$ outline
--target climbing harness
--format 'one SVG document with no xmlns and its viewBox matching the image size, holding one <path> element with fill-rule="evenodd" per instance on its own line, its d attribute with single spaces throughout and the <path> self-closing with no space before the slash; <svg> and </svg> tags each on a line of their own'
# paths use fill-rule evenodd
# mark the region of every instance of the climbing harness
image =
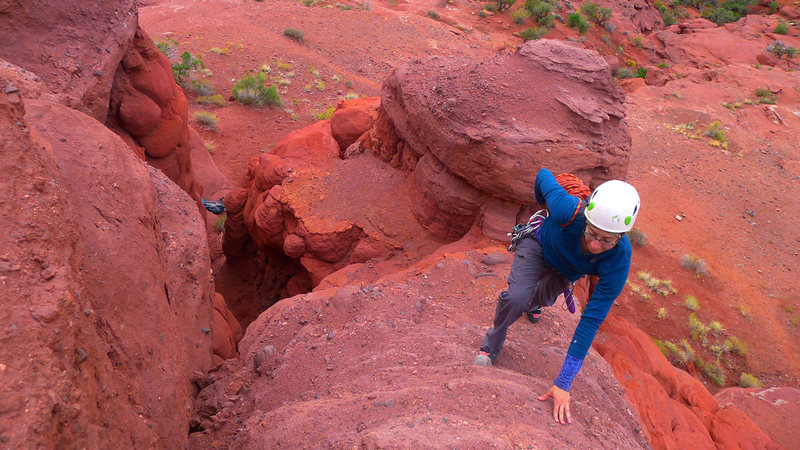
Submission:
<svg viewBox="0 0 800 450">
<path fill-rule="evenodd" d="M 525 224 L 517 224 L 508 235 L 511 236 L 511 242 L 508 251 L 513 254 L 516 250 L 517 245 L 520 240 L 533 234 L 536 234 L 537 240 L 539 239 L 538 230 L 544 221 L 549 215 L 549 210 L 543 209 L 534 213 Z"/>
</svg>

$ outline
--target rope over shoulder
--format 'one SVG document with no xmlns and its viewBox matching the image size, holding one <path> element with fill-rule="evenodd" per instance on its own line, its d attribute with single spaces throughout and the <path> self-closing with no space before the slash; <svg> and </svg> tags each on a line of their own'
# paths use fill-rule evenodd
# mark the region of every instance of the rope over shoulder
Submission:
<svg viewBox="0 0 800 450">
<path fill-rule="evenodd" d="M 570 173 L 561 173 L 555 177 L 556 181 L 571 195 L 578 197 L 581 200 L 577 206 L 575 211 L 569 221 L 561 226 L 565 227 L 571 224 L 583 206 L 585 202 L 591 193 L 591 189 L 587 186 L 576 176 Z"/>
</svg>

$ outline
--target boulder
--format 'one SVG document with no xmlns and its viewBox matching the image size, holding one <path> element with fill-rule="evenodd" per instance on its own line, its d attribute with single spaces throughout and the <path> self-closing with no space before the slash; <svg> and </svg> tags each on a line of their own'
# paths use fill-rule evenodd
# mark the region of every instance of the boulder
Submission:
<svg viewBox="0 0 800 450">
<path fill-rule="evenodd" d="M 789 387 L 775 387 L 766 389 L 744 388 L 733 387 L 724 389 L 716 394 L 717 401 L 721 407 L 734 406 L 743 412 L 765 432 L 771 439 L 787 448 L 792 448 L 797 442 L 796 430 L 800 429 L 800 389 Z"/>
<path fill-rule="evenodd" d="M 535 174 L 540 167 L 547 167 L 556 172 L 571 172 L 593 187 L 606 180 L 625 177 L 631 142 L 624 120 L 624 94 L 611 81 L 608 64 L 596 53 L 563 42 L 544 39 L 525 43 L 515 54 L 503 54 L 486 61 L 436 58 L 414 61 L 394 69 L 383 85 L 381 109 L 370 137 L 373 151 L 383 159 L 409 172 L 417 191 L 416 216 L 427 228 L 442 237 L 463 234 L 478 215 L 482 206 L 489 197 L 520 205 L 532 203 Z"/>
<path fill-rule="evenodd" d="M 371 128 L 377 117 L 377 109 L 380 104 L 380 97 L 365 97 L 349 100 L 340 100 L 336 110 L 331 118 L 331 129 L 332 135 L 339 145 L 340 150 L 344 151 L 362 135 Z"/>
</svg>

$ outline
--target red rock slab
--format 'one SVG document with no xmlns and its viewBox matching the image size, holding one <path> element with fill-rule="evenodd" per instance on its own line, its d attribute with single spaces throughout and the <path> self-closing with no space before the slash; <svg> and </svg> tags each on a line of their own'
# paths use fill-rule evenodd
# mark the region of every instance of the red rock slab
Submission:
<svg viewBox="0 0 800 450">
<path fill-rule="evenodd" d="M 797 431 L 800 427 L 800 389 L 789 387 L 775 387 L 766 389 L 744 388 L 733 387 L 722 390 L 715 395 L 720 406 L 734 406 L 749 416 L 771 439 L 789 449 L 797 446 Z"/>
</svg>

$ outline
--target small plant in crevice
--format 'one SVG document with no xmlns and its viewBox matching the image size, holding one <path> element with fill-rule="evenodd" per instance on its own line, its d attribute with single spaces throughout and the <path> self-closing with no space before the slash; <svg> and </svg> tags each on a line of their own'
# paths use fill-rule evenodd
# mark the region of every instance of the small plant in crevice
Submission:
<svg viewBox="0 0 800 450">
<path fill-rule="evenodd" d="M 205 127 L 213 131 L 217 131 L 218 120 L 217 116 L 212 113 L 205 111 L 198 111 L 193 114 L 194 120 Z"/>
<path fill-rule="evenodd" d="M 723 386 L 725 383 L 725 375 L 723 369 L 715 362 L 713 363 L 704 361 L 701 357 L 697 356 L 694 362 L 695 366 L 709 379 L 718 386 Z"/>
<path fill-rule="evenodd" d="M 582 14 L 578 12 L 575 12 L 568 15 L 566 25 L 571 28 L 575 28 L 580 34 L 585 34 L 588 30 L 590 26 Z"/>
<path fill-rule="evenodd" d="M 682 267 L 695 273 L 696 277 L 702 277 L 708 273 L 707 268 L 706 262 L 702 259 L 694 255 L 684 254 L 681 258 L 681 263 L 680 261 Z"/>
<path fill-rule="evenodd" d="M 788 34 L 788 27 L 785 21 L 779 21 L 779 23 L 778 23 L 773 31 L 774 33 L 784 35 Z"/>
<path fill-rule="evenodd" d="M 207 139 L 203 141 L 205 147 L 209 154 L 214 154 L 216 150 L 216 143 L 217 142 L 212 139 Z"/>
<path fill-rule="evenodd" d="M 213 226 L 216 231 L 223 231 L 224 229 L 227 216 L 228 215 L 224 214 L 219 216 L 215 219 Z"/>
<path fill-rule="evenodd" d="M 739 386 L 743 388 L 761 388 L 765 385 L 757 378 L 749 373 L 744 372 L 740 375 Z"/>
</svg>

